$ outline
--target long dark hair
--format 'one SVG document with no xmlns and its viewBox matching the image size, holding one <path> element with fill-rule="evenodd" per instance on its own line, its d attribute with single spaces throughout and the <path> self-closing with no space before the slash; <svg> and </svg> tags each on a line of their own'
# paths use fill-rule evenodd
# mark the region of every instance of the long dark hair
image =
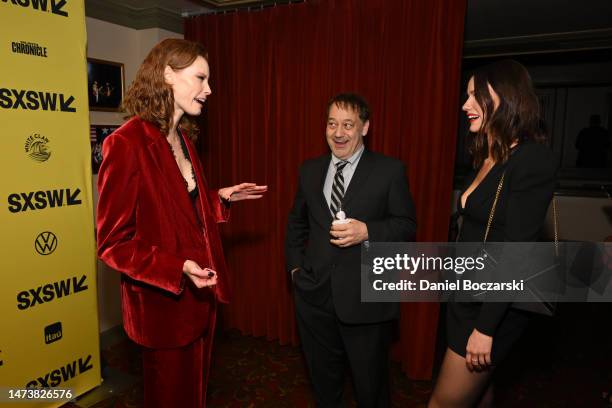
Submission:
<svg viewBox="0 0 612 408">
<path fill-rule="evenodd" d="M 475 97 L 483 112 L 483 124 L 475 135 L 470 151 L 473 157 L 474 168 L 479 168 L 489 155 L 489 149 L 495 162 L 506 162 L 510 155 L 511 145 L 516 141 L 520 143 L 529 140 L 544 143 L 546 139 L 540 114 L 540 105 L 530 77 L 525 67 L 516 61 L 507 59 L 496 62 L 478 69 L 473 73 Z M 499 106 L 495 110 L 492 97 L 489 91 L 488 84 L 499 97 Z M 491 147 L 488 142 L 488 135 L 491 139 Z"/>
</svg>

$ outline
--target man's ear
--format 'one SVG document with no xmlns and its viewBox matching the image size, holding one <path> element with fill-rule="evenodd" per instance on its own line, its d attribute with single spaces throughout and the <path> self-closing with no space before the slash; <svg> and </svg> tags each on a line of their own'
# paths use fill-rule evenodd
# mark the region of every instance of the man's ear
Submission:
<svg viewBox="0 0 612 408">
<path fill-rule="evenodd" d="M 369 124 L 370 124 L 369 120 L 365 122 L 362 131 L 362 136 L 366 136 L 368 132 L 369 128 Z"/>
<path fill-rule="evenodd" d="M 169 85 L 173 85 L 175 77 L 175 73 L 173 69 L 169 66 L 167 64 L 164 70 L 164 81 Z"/>
</svg>

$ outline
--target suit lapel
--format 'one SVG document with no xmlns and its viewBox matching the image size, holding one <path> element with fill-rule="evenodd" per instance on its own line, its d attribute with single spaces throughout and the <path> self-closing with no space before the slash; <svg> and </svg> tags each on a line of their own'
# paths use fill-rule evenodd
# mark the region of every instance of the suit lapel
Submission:
<svg viewBox="0 0 612 408">
<path fill-rule="evenodd" d="M 490 202 L 493 198 L 497 190 L 501 175 L 506 166 L 498 163 L 494 165 L 489 172 L 475 189 L 470 194 L 467 198 L 465 207 L 467 207 L 469 202 L 470 206 L 479 206 Z"/>
<path fill-rule="evenodd" d="M 323 190 L 331 158 L 331 154 L 321 157 L 321 163 L 316 167 L 317 172 L 313 176 L 313 186 L 316 205 L 312 215 L 317 215 L 317 217 L 323 225 L 328 225 L 332 223 L 333 218 Z"/>
<path fill-rule="evenodd" d="M 359 161 L 356 169 L 350 182 L 347 190 L 342 201 L 343 208 L 348 208 L 348 205 L 353 198 L 361 191 L 363 183 L 365 182 L 371 173 L 373 165 L 373 158 L 371 153 L 366 149 L 363 153 Z"/>
<path fill-rule="evenodd" d="M 213 210 L 210 207 L 207 194 L 208 190 L 208 186 L 202 169 L 200 166 L 200 162 L 199 157 L 193 147 L 192 143 L 181 132 L 180 135 L 183 139 L 187 148 L 190 157 L 189 158 L 192 165 L 194 174 L 199 191 L 198 199 L 199 198 L 202 210 L 202 219 L 206 223 L 206 214 L 210 214 Z"/>
<path fill-rule="evenodd" d="M 145 123 L 143 128 L 153 142 L 148 147 L 151 159 L 159 171 L 159 175 L 156 177 L 159 181 L 160 188 L 166 188 L 172 202 L 177 202 L 177 206 L 183 214 L 191 219 L 195 217 L 194 213 L 191 209 L 193 206 L 186 187 L 184 179 L 181 174 L 168 142 L 166 140 L 157 129 Z"/>
</svg>

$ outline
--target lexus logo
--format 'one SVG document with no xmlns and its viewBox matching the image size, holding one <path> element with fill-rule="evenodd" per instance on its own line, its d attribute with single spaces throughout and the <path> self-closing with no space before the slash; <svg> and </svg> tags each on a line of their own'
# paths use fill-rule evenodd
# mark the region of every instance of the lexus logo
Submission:
<svg viewBox="0 0 612 408">
<path fill-rule="evenodd" d="M 56 236 L 52 232 L 46 231 L 39 234 L 36 239 L 35 244 L 35 248 L 37 252 L 41 255 L 48 255 L 54 252 L 57 247 L 57 243 L 58 241 Z"/>
</svg>

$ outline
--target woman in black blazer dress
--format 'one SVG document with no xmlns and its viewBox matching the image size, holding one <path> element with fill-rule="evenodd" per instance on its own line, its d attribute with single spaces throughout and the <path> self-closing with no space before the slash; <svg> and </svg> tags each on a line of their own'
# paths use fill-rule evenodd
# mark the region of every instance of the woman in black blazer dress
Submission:
<svg viewBox="0 0 612 408">
<path fill-rule="evenodd" d="M 482 68 L 475 72 L 468 84 L 467 94 L 468 98 L 463 107 L 470 122 L 470 130 L 474 135 L 472 149 L 475 171 L 459 198 L 458 208 L 464 219 L 458 241 L 465 242 L 483 242 L 489 214 L 503 173 L 504 180 L 487 242 L 528 242 L 537 240 L 553 195 L 555 185 L 556 163 L 551 151 L 543 143 L 543 136 L 540 130 L 539 103 L 526 69 L 516 61 L 504 60 Z M 505 357 L 524 330 L 529 320 L 529 314 L 510 308 L 510 303 L 464 303 L 452 302 L 448 304 L 447 320 L 448 346 L 437 382 L 428 407 L 456 407 L 487 406 L 492 404 L 492 388 L 490 379 L 495 367 Z"/>
</svg>

